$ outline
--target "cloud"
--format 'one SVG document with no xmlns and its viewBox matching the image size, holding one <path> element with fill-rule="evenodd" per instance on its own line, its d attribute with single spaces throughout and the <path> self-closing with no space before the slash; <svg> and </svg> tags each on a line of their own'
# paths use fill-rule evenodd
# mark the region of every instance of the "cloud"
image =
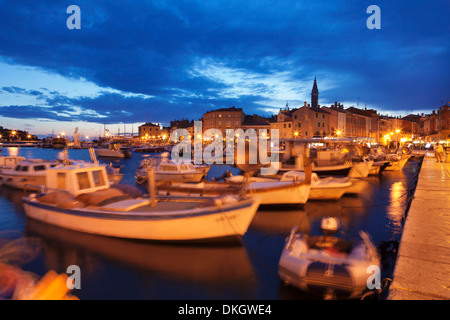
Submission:
<svg viewBox="0 0 450 320">
<path fill-rule="evenodd" d="M 382 30 L 367 30 L 366 25 L 368 1 L 344 0 L 328 1 L 213 1 L 190 0 L 156 1 L 77 1 L 82 16 L 81 30 L 67 30 L 66 25 L 68 2 L 5 0 L 0 2 L 0 43 L 5 44 L 0 47 L 0 106 L 18 118 L 21 114 L 12 110 L 14 106 L 27 108 L 33 114 L 39 110 L 48 119 L 70 118 L 74 121 L 99 121 L 103 123 L 146 121 L 165 122 L 178 118 L 199 119 L 205 111 L 220 107 L 239 106 L 247 113 L 275 112 L 288 101 L 294 106 L 309 101 L 313 78 L 318 78 L 320 105 L 337 101 L 347 103 L 359 102 L 380 110 L 402 110 L 409 112 L 439 107 L 441 100 L 448 100 L 450 84 L 446 71 L 450 69 L 449 32 L 446 14 L 450 6 L 448 1 L 423 2 L 397 1 L 380 3 L 382 18 Z"/>
</svg>

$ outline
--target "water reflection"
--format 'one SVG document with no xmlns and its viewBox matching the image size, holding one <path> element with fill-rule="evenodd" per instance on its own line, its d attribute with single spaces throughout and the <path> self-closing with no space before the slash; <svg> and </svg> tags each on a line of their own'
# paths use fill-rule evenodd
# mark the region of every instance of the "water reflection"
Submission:
<svg viewBox="0 0 450 320">
<path fill-rule="evenodd" d="M 39 237 L 43 243 L 46 268 L 64 272 L 67 266 L 74 264 L 80 267 L 85 277 L 92 279 L 105 271 L 103 263 L 98 257 L 115 260 L 128 266 L 144 270 L 153 277 L 158 276 L 192 284 L 213 288 L 216 295 L 221 296 L 221 291 L 236 290 L 236 296 L 251 297 L 254 293 L 256 281 L 253 266 L 244 246 L 197 246 L 161 244 L 97 236 L 59 228 L 29 218 L 26 223 L 26 235 Z M 124 293 L 124 298 L 128 295 Z"/>
<path fill-rule="evenodd" d="M 405 201 L 407 196 L 407 192 L 404 184 L 401 180 L 392 184 L 390 191 L 390 204 L 387 211 L 387 215 L 390 220 L 390 223 L 393 229 L 396 233 L 400 233 L 402 228 L 403 223 L 405 216 Z"/>
<path fill-rule="evenodd" d="M 329 216 L 338 217 L 343 228 L 350 237 L 357 236 L 360 229 L 369 232 L 377 245 L 382 241 L 397 240 L 401 234 L 403 217 L 412 189 L 415 185 L 420 167 L 416 161 L 406 164 L 402 172 L 387 172 L 379 177 L 370 177 L 365 181 L 364 193 L 357 196 L 345 196 L 334 202 L 307 202 L 303 208 L 287 211 L 276 208 L 269 211 L 258 211 L 244 239 L 244 247 L 205 247 L 165 245 L 152 243 L 101 237 L 63 229 L 26 219 L 22 205 L 23 191 L 0 187 L 0 230 L 13 230 L 22 235 L 26 225 L 26 235 L 36 235 L 44 244 L 41 254 L 27 266 L 29 270 L 42 275 L 49 270 L 53 269 L 60 273 L 65 272 L 68 265 L 74 264 L 79 265 L 82 271 L 82 291 L 73 293 L 82 299 L 305 299 L 312 297 L 292 287 L 283 285 L 277 274 L 278 263 L 284 242 L 293 226 L 299 225 L 304 232 L 316 233 L 322 217 Z M 124 165 L 124 176 L 122 183 L 135 184 L 134 172 L 140 161 L 147 155 L 134 153 L 132 158 L 117 160 L 99 160 L 103 162 Z M 28 158 L 55 159 L 60 150 L 33 148 L 20 148 L 20 155 Z M 228 166 L 215 165 L 210 170 L 208 178 L 221 176 L 225 170 L 231 170 L 235 174 L 239 174 L 239 169 Z M 90 160 L 88 150 L 69 150 L 70 159 Z M 391 276 L 392 268 L 384 264 L 382 270 L 383 276 Z M 9 148 L 4 148 L 3 155 L 7 154 Z"/>
</svg>

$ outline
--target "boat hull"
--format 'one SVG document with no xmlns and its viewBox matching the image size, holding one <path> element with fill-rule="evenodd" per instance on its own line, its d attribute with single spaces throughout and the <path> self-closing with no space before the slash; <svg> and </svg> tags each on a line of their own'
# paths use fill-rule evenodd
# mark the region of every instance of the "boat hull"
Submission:
<svg viewBox="0 0 450 320">
<path fill-rule="evenodd" d="M 105 149 L 106 150 L 96 149 L 95 152 L 98 157 L 118 158 L 126 158 L 127 156 L 124 152 L 120 151 L 111 150 Z"/>
<path fill-rule="evenodd" d="M 139 239 L 159 241 L 191 241 L 234 238 L 243 236 L 247 230 L 259 205 L 259 201 L 252 199 L 241 201 L 237 204 L 224 204 L 224 206 L 189 209 L 174 211 L 154 211 L 150 213 L 142 211 L 120 212 L 82 208 L 78 209 L 63 209 L 50 204 L 42 203 L 29 197 L 23 201 L 26 215 L 30 218 L 60 227 L 87 233 L 113 237 Z"/>
<path fill-rule="evenodd" d="M 200 182 L 204 176 L 206 174 L 202 172 L 188 173 L 178 173 L 174 174 L 162 173 L 155 172 L 155 177 L 157 181 L 163 181 L 184 182 Z"/>
<path fill-rule="evenodd" d="M 2 174 L 0 177 L 0 184 L 12 188 L 21 189 L 25 189 L 31 191 L 39 191 L 41 186 L 45 186 L 45 175 L 34 175 L 36 176 L 28 175 L 30 176 L 22 175 L 14 175 Z"/>
<path fill-rule="evenodd" d="M 312 168 L 312 172 L 317 174 L 317 175 L 322 177 L 325 176 L 348 176 L 349 173 L 352 168 L 352 165 L 348 165 L 344 164 L 346 165 L 326 166 L 322 166 L 314 167 Z M 295 168 L 287 167 L 283 167 L 279 169 L 280 172 L 295 171 L 299 171 L 304 172 L 304 169 Z"/>
<path fill-rule="evenodd" d="M 340 187 L 330 188 L 318 187 L 312 186 L 310 190 L 309 196 L 308 200 L 328 200 L 333 201 L 340 199 L 347 191 L 348 187 Z"/>
<path fill-rule="evenodd" d="M 409 159 L 411 157 L 405 157 L 397 161 L 392 161 L 385 169 L 385 171 L 398 171 L 402 170 L 404 166 Z"/>
<path fill-rule="evenodd" d="M 307 202 L 310 191 L 310 185 L 288 182 L 277 182 L 252 182 L 246 189 L 245 193 L 248 195 L 259 199 L 261 205 L 302 205 Z M 166 186 L 162 185 L 158 189 L 159 194 L 165 196 L 211 197 L 216 197 L 228 193 L 234 194 L 236 195 L 241 193 L 241 190 L 238 184 L 233 184 L 211 183 L 205 182 L 202 187 L 196 187 L 193 185 L 190 187 L 186 185 L 172 185 Z"/>
</svg>

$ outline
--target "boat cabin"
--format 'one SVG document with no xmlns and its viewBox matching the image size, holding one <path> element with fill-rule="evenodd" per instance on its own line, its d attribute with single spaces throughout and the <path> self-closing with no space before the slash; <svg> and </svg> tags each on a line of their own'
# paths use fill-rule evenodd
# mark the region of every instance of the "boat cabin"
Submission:
<svg viewBox="0 0 450 320">
<path fill-rule="evenodd" d="M 20 162 L 25 161 L 26 159 L 25 157 L 17 156 L 2 156 L 4 157 L 0 157 L 0 168 L 11 168 L 15 166 Z"/>
<path fill-rule="evenodd" d="M 189 163 L 176 164 L 170 163 L 163 163 L 161 164 L 160 164 L 157 170 L 158 173 L 178 174 L 187 173 L 194 173 L 197 171 L 196 170 L 193 164 Z"/>
<path fill-rule="evenodd" d="M 81 164 L 78 164 L 66 166 L 60 166 L 47 170 L 46 181 L 46 188 L 53 189 L 66 190 L 74 196 L 78 196 L 79 194 L 86 193 L 95 192 L 95 191 L 108 189 L 110 185 L 106 169 L 107 167 L 89 163 L 85 163 Z"/>
<path fill-rule="evenodd" d="M 43 173 L 48 169 L 55 167 L 59 165 L 59 163 L 55 161 L 48 161 L 36 159 L 28 159 L 30 160 L 25 160 L 20 162 L 15 166 L 13 170 L 15 173 L 26 174 L 38 174 L 42 172 Z"/>
</svg>

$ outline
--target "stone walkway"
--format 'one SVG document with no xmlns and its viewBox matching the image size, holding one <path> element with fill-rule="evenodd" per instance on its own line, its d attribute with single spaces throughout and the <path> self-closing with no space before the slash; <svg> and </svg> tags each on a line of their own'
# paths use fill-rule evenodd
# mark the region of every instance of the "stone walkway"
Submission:
<svg viewBox="0 0 450 320">
<path fill-rule="evenodd" d="M 439 163 L 433 158 L 424 158 L 417 186 L 405 224 L 402 236 L 392 283 L 389 290 L 388 300 L 421 300 L 450 299 L 450 163 Z"/>
</svg>

